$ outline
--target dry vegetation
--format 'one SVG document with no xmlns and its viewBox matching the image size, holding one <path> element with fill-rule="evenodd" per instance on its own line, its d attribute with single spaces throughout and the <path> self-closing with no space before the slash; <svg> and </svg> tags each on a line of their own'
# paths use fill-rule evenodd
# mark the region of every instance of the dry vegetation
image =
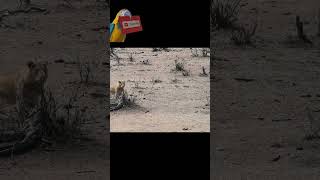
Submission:
<svg viewBox="0 0 320 180">
<path fill-rule="evenodd" d="M 320 88 L 317 82 L 320 64 L 317 60 L 319 55 L 320 5 L 317 1 L 296 1 L 264 0 L 260 1 L 248 0 L 223 1 L 219 0 L 212 0 L 211 13 L 212 36 L 211 47 L 214 53 L 211 57 L 212 62 L 211 67 L 214 71 L 211 81 L 213 89 L 213 103 L 214 120 L 211 127 L 212 136 L 214 140 L 211 144 L 211 178 L 216 179 L 222 178 L 231 179 L 263 179 L 268 176 L 277 179 L 306 179 L 320 177 L 317 168 L 319 164 L 319 131 L 320 127 L 319 114 L 319 94 Z"/>
<path fill-rule="evenodd" d="M 97 1 L 93 0 L 85 1 L 70 0 L 64 1 L 25 1 L 12 1 L 0 0 L 0 52 L 1 60 L 0 74 L 10 73 L 21 67 L 29 60 L 37 59 L 48 62 L 49 75 L 46 88 L 42 95 L 42 99 L 32 115 L 23 121 L 15 110 L 15 106 L 1 106 L 0 121 L 0 154 L 6 149 L 13 149 L 8 156 L 0 158 L 0 179 L 10 179 L 14 173 L 16 179 L 28 178 L 35 179 L 40 178 L 49 179 L 104 179 L 109 176 L 109 150 L 107 112 L 106 108 L 109 102 L 106 91 L 108 75 L 107 51 L 105 47 L 107 27 L 106 22 L 108 1 Z M 26 149 L 18 156 L 18 148 Z M 31 147 L 23 146 L 30 143 Z M 88 169 L 93 171 L 87 174 Z"/>
<path fill-rule="evenodd" d="M 111 60 L 111 84 L 115 84 L 118 80 L 123 80 L 127 82 L 125 88 L 127 92 L 126 98 L 130 105 L 125 105 L 120 110 L 111 112 L 111 132 L 117 132 L 193 132 L 203 131 L 206 132 L 209 130 L 209 107 L 207 103 L 209 96 L 209 80 L 207 72 L 209 68 L 209 50 L 200 48 L 187 49 L 171 48 L 156 48 L 132 49 L 129 48 L 125 49 L 114 49 L 115 54 Z"/>
</svg>

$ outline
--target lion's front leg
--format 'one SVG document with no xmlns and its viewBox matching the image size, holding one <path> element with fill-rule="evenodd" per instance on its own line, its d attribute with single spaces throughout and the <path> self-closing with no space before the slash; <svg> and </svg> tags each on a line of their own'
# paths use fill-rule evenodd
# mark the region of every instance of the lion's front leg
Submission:
<svg viewBox="0 0 320 180">
<path fill-rule="evenodd" d="M 27 111 L 26 106 L 24 101 L 23 92 L 23 82 L 17 82 L 16 89 L 16 109 L 18 113 L 19 117 L 19 120 L 20 118 L 22 122 L 23 121 L 26 119 L 27 115 Z"/>
</svg>

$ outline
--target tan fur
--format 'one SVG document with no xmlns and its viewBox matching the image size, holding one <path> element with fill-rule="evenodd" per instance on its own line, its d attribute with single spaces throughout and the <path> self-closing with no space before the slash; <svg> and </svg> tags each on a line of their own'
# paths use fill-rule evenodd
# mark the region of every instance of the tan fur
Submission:
<svg viewBox="0 0 320 180">
<path fill-rule="evenodd" d="M 26 107 L 31 108 L 37 105 L 39 97 L 41 94 L 48 76 L 47 65 L 42 63 L 28 62 L 26 66 L 21 69 L 20 71 L 5 75 L 0 75 L 0 108 L 2 104 L 19 104 L 16 102 L 21 101 L 18 103 L 23 103 Z"/>
<path fill-rule="evenodd" d="M 117 85 L 111 87 L 110 90 L 110 94 L 114 96 L 116 96 L 116 98 L 117 98 L 124 93 L 125 81 L 118 81 Z"/>
</svg>

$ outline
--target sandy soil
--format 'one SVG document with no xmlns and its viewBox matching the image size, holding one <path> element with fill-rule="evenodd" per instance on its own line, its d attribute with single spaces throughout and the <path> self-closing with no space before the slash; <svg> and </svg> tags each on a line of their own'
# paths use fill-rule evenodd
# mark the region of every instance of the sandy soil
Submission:
<svg viewBox="0 0 320 180">
<path fill-rule="evenodd" d="M 319 37 L 316 37 L 317 27 L 316 15 L 320 5 L 319 1 L 313 0 L 302 1 L 294 0 L 244 0 L 241 6 L 239 23 L 249 23 L 257 17 L 258 23 L 258 29 L 255 39 L 255 47 L 238 47 L 230 43 L 230 32 L 222 30 L 211 33 L 211 47 L 215 52 L 212 56 L 212 66 L 214 78 L 212 82 L 214 104 L 213 109 L 214 114 L 211 129 L 211 179 L 318 179 L 320 175 L 319 167 L 320 163 L 320 140 L 307 141 L 303 138 L 310 133 L 310 124 L 307 116 L 306 107 L 310 108 L 314 117 L 320 118 L 319 110 L 320 102 L 319 93 L 320 87 L 319 80 L 320 74 L 319 53 Z M 296 43 L 289 44 L 285 43 L 289 33 L 295 35 L 295 15 L 300 15 L 304 23 L 306 33 L 314 43 L 313 47 L 304 44 Z M 250 81 L 244 81 L 240 78 L 252 79 Z M 258 14 L 254 14 L 257 9 Z"/>
<path fill-rule="evenodd" d="M 135 97 L 135 105 L 116 111 L 111 112 L 111 123 L 110 121 L 111 132 L 209 132 L 210 126 L 209 120 L 210 114 L 209 101 L 210 103 L 209 91 L 209 76 L 200 76 L 203 66 L 209 74 L 209 57 L 193 57 L 190 49 L 176 48 L 169 49 L 169 52 L 163 51 L 152 52 L 152 48 L 128 48 L 124 49 L 115 49 L 116 54 L 120 57 L 120 65 L 115 59 L 111 59 L 111 86 L 120 80 L 124 80 L 126 84 L 125 88 L 129 96 Z M 181 72 L 174 72 L 175 64 L 174 59 L 184 63 L 184 68 L 190 72 L 190 76 L 183 76 Z M 133 58 L 133 62 L 129 58 L 131 54 Z M 148 61 L 147 65 L 142 63 Z"/>
<path fill-rule="evenodd" d="M 68 6 L 64 1 L 32 1 L 33 5 L 46 9 L 50 12 L 44 13 L 37 12 L 21 13 L 4 17 L 0 24 L 0 63 L 1 61 L 0 73 L 4 73 L 11 72 L 25 65 L 28 60 L 48 61 L 49 74 L 48 85 L 55 95 L 72 91 L 74 84 L 80 80 L 77 65 L 69 62 L 74 62 L 79 58 L 83 60 L 107 61 L 106 44 L 106 30 L 102 28 L 109 22 L 107 8 L 103 2 L 98 2 L 93 0 L 87 1 L 83 1 L 69 0 L 73 7 Z M 110 148 L 109 137 L 109 123 L 106 122 L 106 107 L 108 103 L 106 96 L 107 79 L 108 71 L 107 66 L 99 66 L 94 72 L 96 81 L 81 91 L 85 92 L 85 96 L 82 101 L 83 105 L 87 106 L 86 111 L 89 117 L 82 126 L 82 136 L 74 141 L 67 144 L 58 144 L 46 149 L 39 147 L 26 154 L 15 156 L 14 159 L 8 158 L 0 158 L 0 179 L 105 179 L 109 179 L 110 156 L 109 153 Z M 18 1 L 0 0 L 0 13 L 3 13 L 5 9 L 16 9 Z"/>
</svg>

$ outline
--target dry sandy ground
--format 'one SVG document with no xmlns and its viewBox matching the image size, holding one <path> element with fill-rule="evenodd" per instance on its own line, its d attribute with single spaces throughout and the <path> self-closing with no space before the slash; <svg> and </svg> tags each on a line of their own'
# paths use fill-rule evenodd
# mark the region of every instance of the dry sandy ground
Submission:
<svg viewBox="0 0 320 180">
<path fill-rule="evenodd" d="M 32 1 L 34 5 L 48 9 L 49 13 L 30 12 L 4 17 L 0 24 L 0 73 L 5 73 L 14 71 L 20 67 L 24 66 L 28 60 L 33 60 L 36 58 L 40 61 L 45 61 L 49 62 L 49 74 L 48 85 L 57 96 L 63 91 L 65 93 L 70 90 L 75 82 L 79 81 L 79 73 L 76 65 L 68 62 L 75 62 L 77 58 L 89 60 L 107 61 L 106 46 L 106 31 L 98 28 L 105 27 L 108 21 L 107 8 L 102 2 L 98 2 L 94 0 L 86 1 L 69 0 L 75 8 L 71 8 L 63 1 L 42 1 Z M 81 89 L 87 93 L 83 99 L 83 105 L 87 106 L 86 111 L 89 118 L 84 123 L 82 127 L 82 136 L 75 141 L 66 145 L 55 145 L 48 150 L 39 147 L 23 155 L 15 156 L 13 160 L 9 158 L 0 158 L 0 179 L 78 179 L 109 179 L 110 155 L 109 156 L 110 144 L 108 138 L 109 127 L 106 121 L 106 107 L 108 102 L 106 97 L 106 93 L 108 70 L 106 66 L 101 66 L 95 69 L 96 83 L 92 84 L 85 89 Z M 0 12 L 5 9 L 15 9 L 18 1 L 0 0 Z M 64 63 L 55 63 L 55 60 L 64 60 Z"/>
<path fill-rule="evenodd" d="M 320 6 L 319 1 L 315 0 L 300 1 L 296 0 L 245 0 L 240 11 L 240 23 L 249 22 L 257 17 L 258 21 L 258 30 L 256 34 L 256 47 L 236 47 L 230 43 L 230 32 L 224 31 L 212 32 L 211 47 L 216 52 L 212 56 L 212 67 L 215 78 L 211 81 L 213 90 L 213 121 L 211 125 L 211 179 L 319 179 L 320 175 L 320 140 L 307 141 L 303 138 L 310 132 L 306 109 L 307 105 L 312 111 L 312 113 L 319 121 L 320 95 L 320 86 L 319 37 L 315 37 L 317 30 L 316 19 L 317 11 Z M 288 34 L 295 34 L 295 15 L 300 15 L 305 24 L 305 32 L 314 42 L 314 46 L 299 44 L 293 44 L 289 46 L 284 42 Z M 249 83 L 235 78 L 244 78 L 253 79 Z M 253 13 L 258 9 L 258 14 Z"/>
<path fill-rule="evenodd" d="M 111 117 L 110 127 L 112 132 L 209 132 L 210 128 L 210 112 L 209 103 L 210 101 L 209 76 L 200 76 L 203 66 L 209 74 L 209 57 L 193 57 L 190 48 L 170 48 L 169 52 L 163 51 L 152 52 L 152 48 L 127 48 L 125 49 L 115 49 L 116 54 L 120 57 L 120 66 L 115 59 L 111 59 L 111 86 L 120 80 L 124 80 L 126 84 L 125 88 L 129 95 L 135 98 L 135 106 L 127 107 L 118 111 L 114 111 L 110 113 Z M 181 72 L 174 72 L 175 64 L 175 59 L 179 62 L 183 62 L 186 70 L 190 71 L 190 76 L 183 76 Z M 130 54 L 133 58 L 133 62 L 130 62 Z M 148 61 L 150 64 L 143 64 L 143 61 Z"/>
</svg>

